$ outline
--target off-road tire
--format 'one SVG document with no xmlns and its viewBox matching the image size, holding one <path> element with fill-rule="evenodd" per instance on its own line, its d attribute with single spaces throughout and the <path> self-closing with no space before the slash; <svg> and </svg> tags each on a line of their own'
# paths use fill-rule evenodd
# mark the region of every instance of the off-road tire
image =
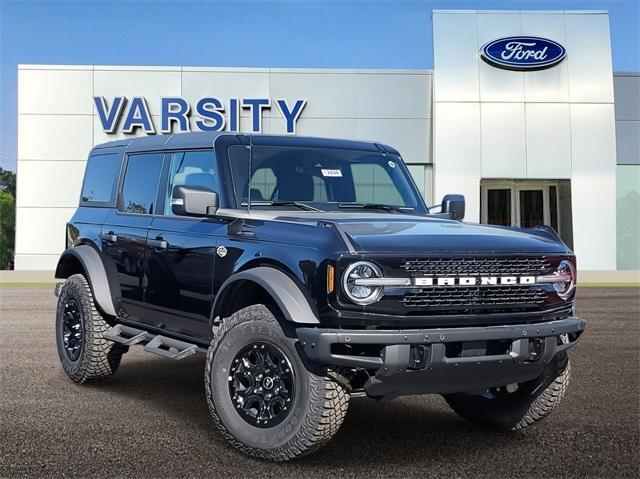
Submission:
<svg viewBox="0 0 640 479">
<path fill-rule="evenodd" d="M 213 339 L 209 348 L 206 362 L 205 381 L 206 396 L 210 412 L 216 425 L 223 435 L 234 447 L 251 456 L 277 461 L 285 461 L 313 452 L 329 441 L 337 432 L 347 413 L 349 397 L 346 387 L 340 382 L 338 376 L 318 375 L 306 369 L 296 349 L 295 338 L 287 337 L 271 310 L 263 305 L 253 305 L 238 311 L 213 328 Z M 243 419 L 234 407 L 229 391 L 228 379 L 233 358 L 242 348 L 256 342 L 269 343 L 276 346 L 286 355 L 293 369 L 296 393 L 289 413 L 282 422 L 272 427 L 264 428 L 255 427 Z"/>
<path fill-rule="evenodd" d="M 531 425 L 547 417 L 558 405 L 566 393 L 571 373 L 570 362 L 567 353 L 560 353 L 544 368 L 543 372 L 539 377 L 520 385 L 516 391 L 508 395 L 489 399 L 479 395 L 455 394 L 444 396 L 451 408 L 462 417 L 474 423 L 487 427 L 503 430 L 519 430 Z"/>
<path fill-rule="evenodd" d="M 128 347 L 115 343 L 104 338 L 104 334 L 110 326 L 101 315 L 96 307 L 91 289 L 85 277 L 81 274 L 75 274 L 68 278 L 62 287 L 59 294 L 56 312 L 56 332 L 57 348 L 62 367 L 69 378 L 78 384 L 102 380 L 114 374 L 121 362 L 122 354 L 127 351 Z M 82 338 L 79 357 L 74 361 L 70 358 L 63 344 L 63 318 L 65 303 L 69 298 L 73 298 L 79 306 L 81 316 Z"/>
</svg>

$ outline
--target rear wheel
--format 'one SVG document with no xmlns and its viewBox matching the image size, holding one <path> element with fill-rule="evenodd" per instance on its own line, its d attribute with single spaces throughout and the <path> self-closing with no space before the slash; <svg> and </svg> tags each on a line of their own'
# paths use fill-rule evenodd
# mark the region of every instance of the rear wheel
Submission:
<svg viewBox="0 0 640 479">
<path fill-rule="evenodd" d="M 482 395 L 453 394 L 444 396 L 451 408 L 462 417 L 472 422 L 488 427 L 506 430 L 516 430 L 521 429 L 545 418 L 555 409 L 565 394 L 570 378 L 570 363 L 567 353 L 560 353 L 544 368 L 543 372 L 539 377 L 525 383 L 513 384 L 486 390 Z"/>
<path fill-rule="evenodd" d="M 344 386 L 333 378 L 307 371 L 295 347 L 295 339 L 287 337 L 272 312 L 265 305 L 253 305 L 236 312 L 214 330 L 214 338 L 208 351 L 205 378 L 207 400 L 214 421 L 224 436 L 237 448 L 249 455 L 277 461 L 285 461 L 314 451 L 327 442 L 338 430 L 347 412 L 349 396 Z"/>
<path fill-rule="evenodd" d="M 75 382 L 82 383 L 103 379 L 115 373 L 120 363 L 123 354 L 128 348 L 105 339 L 103 335 L 110 327 L 98 311 L 95 305 L 91 289 L 85 277 L 79 273 L 67 279 L 60 291 L 56 312 L 56 334 L 58 354 L 63 368 L 68 377 Z"/>
</svg>

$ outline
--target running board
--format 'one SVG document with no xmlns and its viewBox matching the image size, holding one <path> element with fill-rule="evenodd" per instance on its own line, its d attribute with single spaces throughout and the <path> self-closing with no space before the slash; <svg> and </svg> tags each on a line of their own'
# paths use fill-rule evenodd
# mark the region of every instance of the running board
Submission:
<svg viewBox="0 0 640 479">
<path fill-rule="evenodd" d="M 156 335 L 133 327 L 117 324 L 104 333 L 104 338 L 127 346 L 133 345 L 145 342 L 144 350 L 146 351 L 166 358 L 179 360 L 196 354 L 197 350 L 197 345 L 159 335 Z"/>
<path fill-rule="evenodd" d="M 131 327 L 120 324 L 117 324 L 104 333 L 104 337 L 109 340 L 128 346 L 137 344 L 143 341 L 147 341 L 153 338 L 153 336 L 144 331 Z"/>
<path fill-rule="evenodd" d="M 193 344 L 170 338 L 164 337 L 159 335 L 154 337 L 151 341 L 144 346 L 144 350 L 164 357 L 166 358 L 179 360 L 191 356 L 195 354 L 197 350 L 197 346 Z"/>
</svg>

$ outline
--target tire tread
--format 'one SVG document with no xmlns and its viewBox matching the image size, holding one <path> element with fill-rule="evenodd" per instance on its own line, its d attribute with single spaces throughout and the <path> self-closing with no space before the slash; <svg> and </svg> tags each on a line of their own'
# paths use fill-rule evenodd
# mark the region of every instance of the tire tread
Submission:
<svg viewBox="0 0 640 479">
<path fill-rule="evenodd" d="M 250 456 L 277 461 L 286 461 L 312 453 L 327 443 L 336 433 L 340 427 L 346 415 L 349 401 L 349 395 L 345 387 L 330 377 L 322 377 L 309 373 L 310 383 L 309 411 L 294 438 L 290 441 L 280 446 L 268 449 L 262 449 L 249 446 L 237 440 L 225 426 L 220 419 L 213 400 L 210 377 L 214 356 L 218 347 L 227 333 L 234 327 L 246 321 L 256 319 L 278 322 L 265 305 L 253 305 L 238 311 L 213 328 L 213 338 L 207 356 L 205 375 L 205 386 L 208 406 L 212 417 L 218 429 L 227 440 L 236 448 Z"/>
<path fill-rule="evenodd" d="M 104 319 L 96 307 L 91 289 L 85 277 L 81 274 L 75 274 L 68 278 L 59 297 L 62 298 L 66 288 L 77 286 L 80 293 L 76 299 L 79 300 L 83 313 L 83 346 L 80 358 L 80 366 L 74 370 L 63 361 L 63 367 L 68 376 L 75 382 L 80 384 L 100 381 L 114 374 L 119 367 L 123 354 L 129 349 L 106 339 L 104 335 L 110 326 Z"/>
</svg>

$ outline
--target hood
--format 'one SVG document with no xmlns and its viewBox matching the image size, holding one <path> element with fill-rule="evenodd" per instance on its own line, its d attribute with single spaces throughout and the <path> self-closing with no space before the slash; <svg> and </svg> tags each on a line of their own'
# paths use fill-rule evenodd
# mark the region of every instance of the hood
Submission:
<svg viewBox="0 0 640 479">
<path fill-rule="evenodd" d="M 435 217 L 363 212 L 351 213 L 280 212 L 267 213 L 271 220 L 317 225 L 320 221 L 335 223 L 346 235 L 357 253 L 397 253 L 401 254 L 428 253 L 494 253 L 498 254 L 513 253 L 565 254 L 570 250 L 549 227 L 523 228 L 514 228 L 466 223 Z"/>
</svg>

